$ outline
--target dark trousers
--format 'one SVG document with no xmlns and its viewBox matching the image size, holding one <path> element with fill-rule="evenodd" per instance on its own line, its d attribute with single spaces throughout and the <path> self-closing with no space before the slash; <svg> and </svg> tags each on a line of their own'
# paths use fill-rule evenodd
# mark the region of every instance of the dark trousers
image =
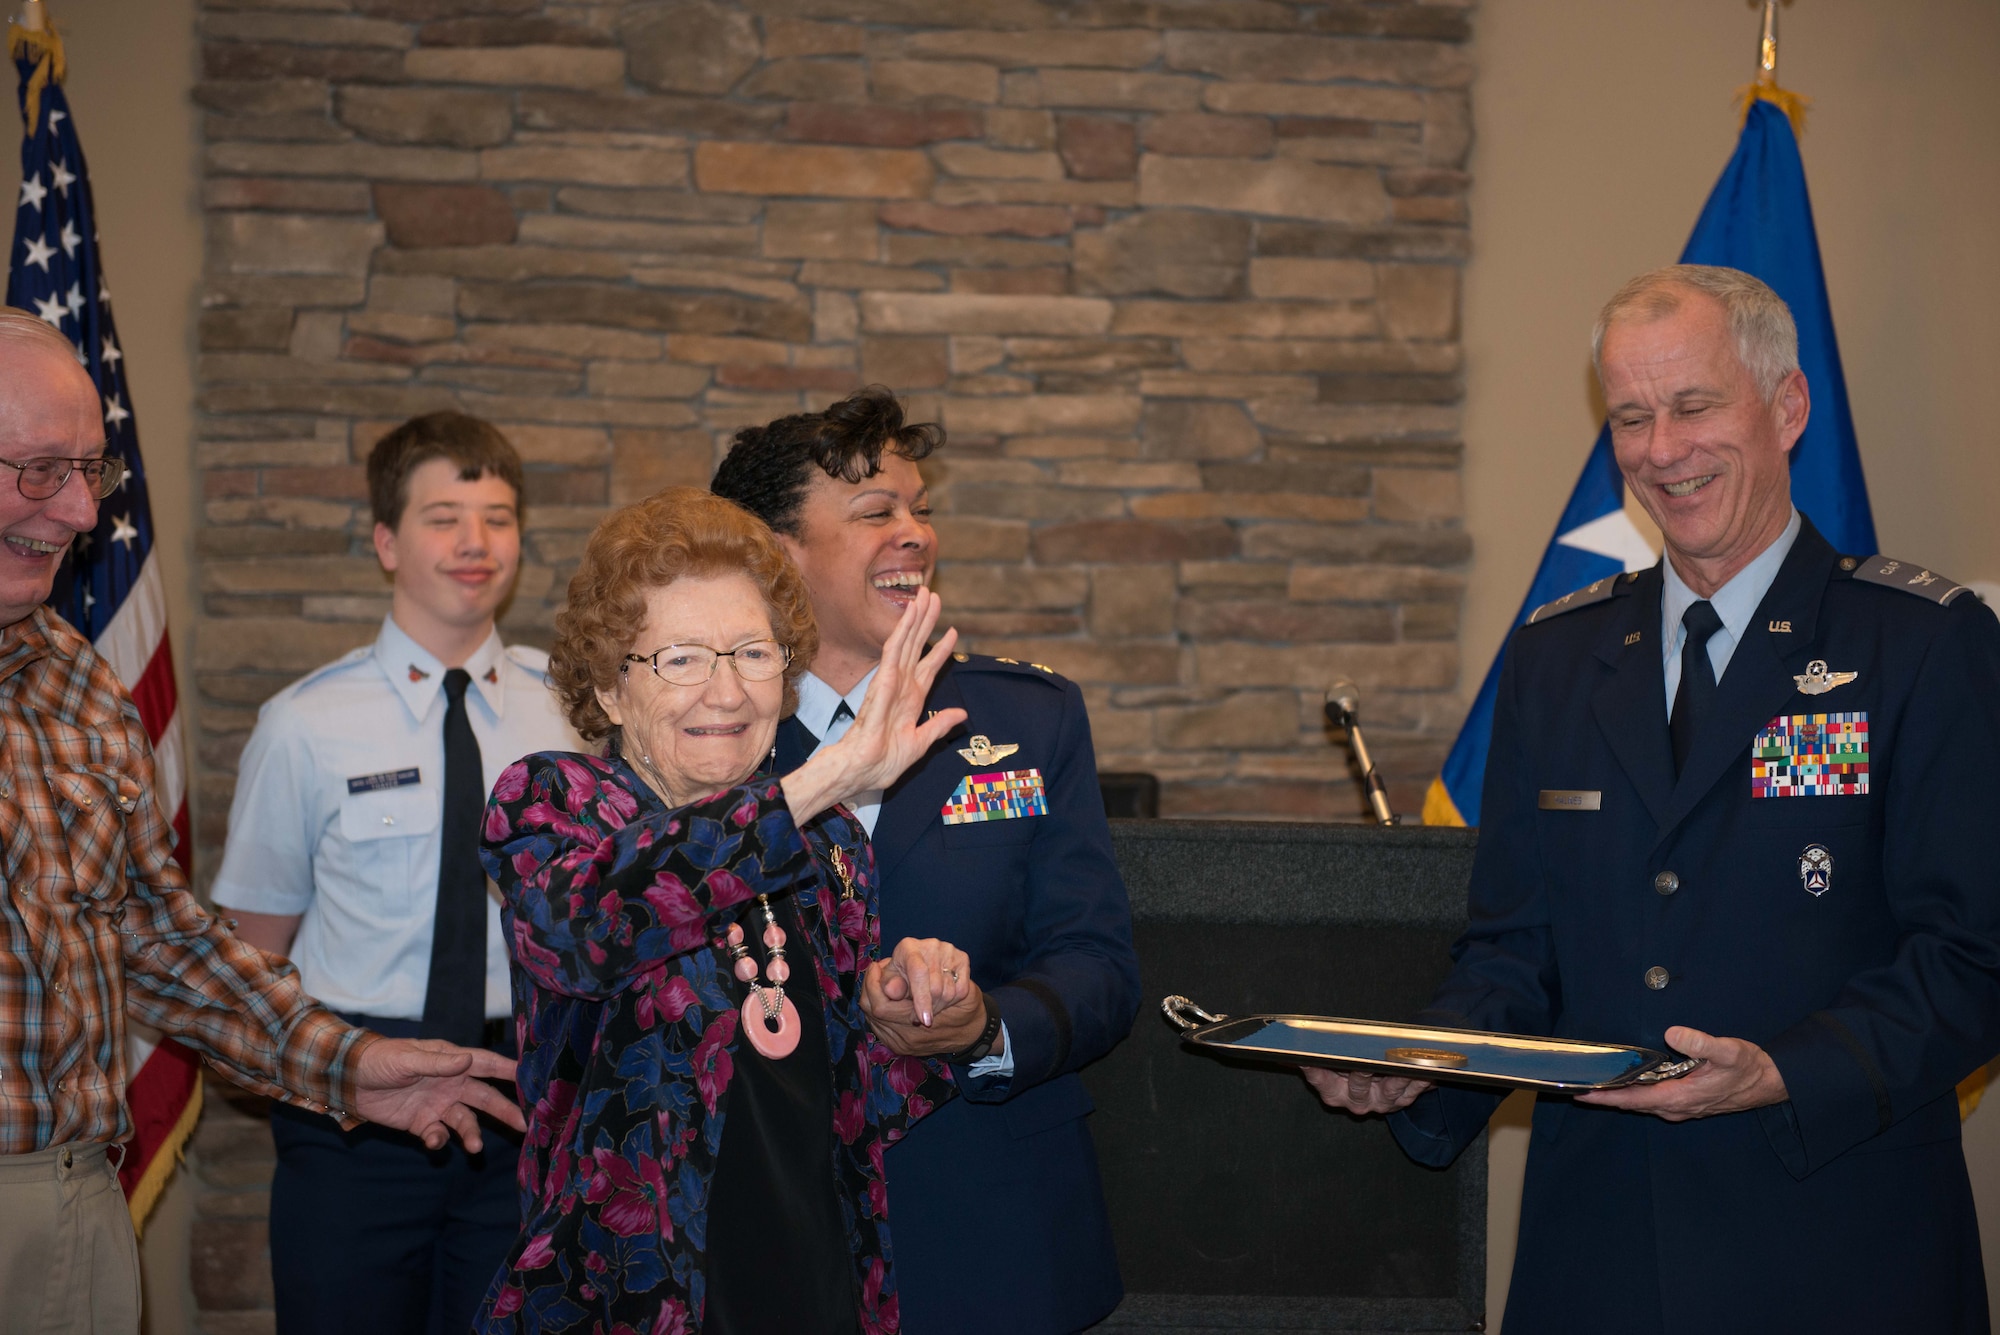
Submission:
<svg viewBox="0 0 2000 1335">
<path fill-rule="evenodd" d="M 270 1242 L 278 1335 L 460 1335 L 471 1327 L 478 1306 L 519 1233 L 518 1137 L 482 1118 L 483 1151 L 471 1156 L 454 1140 L 445 1149 L 429 1152 L 415 1136 L 370 1124 L 343 1133 L 332 1119 L 284 1105 L 273 1105 L 271 1125 L 277 1156 L 270 1207 Z M 417 1023 L 348 1015 L 347 1019 L 390 1037 L 414 1036 Z M 510 1034 L 489 1046 L 512 1053 Z"/>
</svg>

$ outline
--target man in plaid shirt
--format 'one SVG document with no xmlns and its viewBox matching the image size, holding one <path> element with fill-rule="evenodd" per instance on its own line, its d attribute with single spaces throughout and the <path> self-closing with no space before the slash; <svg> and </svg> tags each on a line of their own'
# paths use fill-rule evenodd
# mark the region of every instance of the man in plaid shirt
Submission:
<svg viewBox="0 0 2000 1335">
<path fill-rule="evenodd" d="M 454 1134 L 476 1151 L 479 1111 L 521 1128 L 514 1102 L 478 1077 L 513 1078 L 506 1058 L 433 1040 L 390 1040 L 347 1025 L 304 993 L 291 966 L 239 941 L 193 898 L 171 853 L 167 819 L 154 800 L 151 746 L 129 695 L 85 638 L 43 604 L 71 541 L 95 528 L 98 500 L 117 488 L 119 464 L 105 461 L 102 405 L 63 336 L 26 313 L 0 307 L 0 475 L 0 531 L 0 1285 L 7 1331 L 136 1333 L 139 1293 L 136 1247 L 108 1148 L 131 1134 L 124 1102 L 126 1012 L 183 1041 L 243 1088 L 355 1124 L 367 1120 L 413 1132 L 435 1149 Z"/>
</svg>

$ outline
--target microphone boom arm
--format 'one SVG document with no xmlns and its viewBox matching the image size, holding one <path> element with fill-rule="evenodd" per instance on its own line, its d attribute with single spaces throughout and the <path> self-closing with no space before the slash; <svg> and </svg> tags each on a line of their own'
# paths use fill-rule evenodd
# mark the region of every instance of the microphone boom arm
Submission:
<svg viewBox="0 0 2000 1335">
<path fill-rule="evenodd" d="M 1385 785 L 1376 770 L 1350 698 L 1336 698 L 1335 692 L 1330 692 L 1324 708 L 1328 719 L 1345 732 L 1362 771 L 1369 802 L 1377 823 L 1383 826 L 1394 826 L 1398 819 L 1391 810 Z"/>
</svg>

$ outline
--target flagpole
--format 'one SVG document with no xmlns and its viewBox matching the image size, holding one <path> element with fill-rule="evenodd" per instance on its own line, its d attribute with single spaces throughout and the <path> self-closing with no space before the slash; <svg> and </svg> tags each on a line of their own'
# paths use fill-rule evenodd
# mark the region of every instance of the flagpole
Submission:
<svg viewBox="0 0 2000 1335">
<path fill-rule="evenodd" d="M 1775 88 L 1777 84 L 1778 45 L 1777 40 L 1778 0 L 1763 0 L 1761 29 L 1756 83 L 1763 88 Z M 41 0 L 28 0 L 29 4 L 38 6 Z"/>
</svg>

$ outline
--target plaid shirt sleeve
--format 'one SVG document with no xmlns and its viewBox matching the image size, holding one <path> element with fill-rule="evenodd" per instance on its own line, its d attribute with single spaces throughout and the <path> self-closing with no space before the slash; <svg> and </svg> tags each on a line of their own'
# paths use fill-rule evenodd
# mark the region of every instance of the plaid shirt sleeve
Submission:
<svg viewBox="0 0 2000 1335">
<path fill-rule="evenodd" d="M 373 1037 L 348 1026 L 305 995 L 292 968 L 233 938 L 194 898 L 169 852 L 169 831 L 156 803 L 151 746 L 135 707 L 111 669 L 73 629 L 45 607 L 0 630 L 0 1074 L 0 1155 L 30 1152 L 55 1144 L 121 1141 L 132 1129 L 125 1102 L 127 1013 L 188 1042 L 220 1071 L 257 1092 L 314 1109 L 351 1112 L 355 1064 Z"/>
<path fill-rule="evenodd" d="M 295 968 L 235 938 L 190 893 L 180 867 L 172 860 L 167 829 L 156 802 L 140 801 L 126 819 L 126 898 L 121 930 L 128 1013 L 192 1046 L 231 1079 L 251 1091 L 343 1118 L 354 1105 L 353 1066 L 370 1036 L 340 1020 L 304 993 Z M 153 756 L 135 710 L 124 711 L 132 777 L 147 794 L 153 791 Z"/>
</svg>

